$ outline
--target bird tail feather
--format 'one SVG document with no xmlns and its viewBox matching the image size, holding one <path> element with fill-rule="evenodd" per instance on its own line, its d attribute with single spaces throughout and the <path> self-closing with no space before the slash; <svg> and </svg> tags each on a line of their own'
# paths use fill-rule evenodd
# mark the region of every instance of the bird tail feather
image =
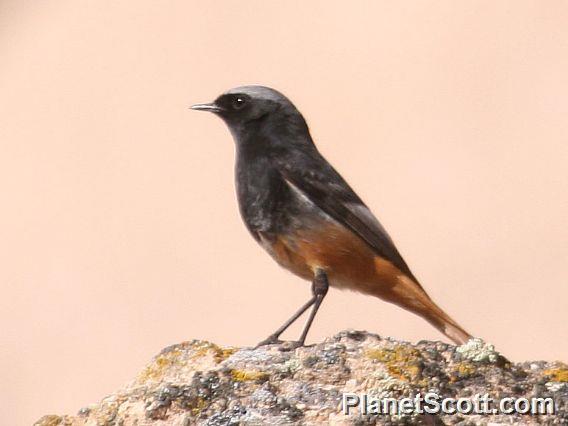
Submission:
<svg viewBox="0 0 568 426">
<path fill-rule="evenodd" d="M 456 344 L 460 345 L 465 343 L 473 337 L 466 331 L 431 299 L 425 291 L 418 283 L 406 276 L 399 278 L 399 285 L 395 287 L 395 293 L 398 296 L 391 299 L 392 302 L 422 317 L 450 339 Z"/>
</svg>

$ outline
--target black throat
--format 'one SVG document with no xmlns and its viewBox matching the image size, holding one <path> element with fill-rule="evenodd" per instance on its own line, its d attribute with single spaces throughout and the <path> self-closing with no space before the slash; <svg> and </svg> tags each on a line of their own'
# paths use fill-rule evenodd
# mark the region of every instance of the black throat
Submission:
<svg viewBox="0 0 568 426">
<path fill-rule="evenodd" d="M 247 227 L 253 236 L 258 240 L 260 232 L 268 236 L 284 232 L 290 227 L 294 206 L 294 195 L 276 167 L 274 159 L 285 160 L 291 165 L 299 153 L 316 150 L 304 119 L 299 113 L 287 114 L 283 111 L 277 111 L 242 124 L 236 123 L 228 123 L 236 143 L 236 164 L 235 177 L 240 213 Z"/>
</svg>

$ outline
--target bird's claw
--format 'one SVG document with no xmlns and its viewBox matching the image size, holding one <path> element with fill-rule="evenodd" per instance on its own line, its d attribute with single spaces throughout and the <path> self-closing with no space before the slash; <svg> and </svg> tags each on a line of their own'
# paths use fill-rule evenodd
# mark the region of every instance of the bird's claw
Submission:
<svg viewBox="0 0 568 426">
<path fill-rule="evenodd" d="M 287 341 L 281 340 L 275 336 L 269 336 L 268 338 L 260 342 L 256 345 L 255 349 L 262 346 L 271 345 L 281 345 L 282 349 L 289 350 L 304 346 L 304 343 L 300 341 Z"/>
<path fill-rule="evenodd" d="M 255 348 L 257 348 L 263 346 L 275 344 L 281 344 L 284 342 L 281 340 L 277 338 L 279 337 L 272 335 L 270 336 L 264 340 L 258 343 Z"/>
</svg>

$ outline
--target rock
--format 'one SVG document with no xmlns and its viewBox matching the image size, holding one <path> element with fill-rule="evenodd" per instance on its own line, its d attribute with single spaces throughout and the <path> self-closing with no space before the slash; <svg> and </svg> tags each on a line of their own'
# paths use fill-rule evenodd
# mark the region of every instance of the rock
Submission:
<svg viewBox="0 0 568 426">
<path fill-rule="evenodd" d="M 195 340 L 171 346 L 160 352 L 130 384 L 99 402 L 82 409 L 74 416 L 46 415 L 36 422 L 35 426 L 76 425 L 217 425 L 316 424 L 359 425 L 375 424 L 394 425 L 402 424 L 453 425 L 568 424 L 568 366 L 559 362 L 528 362 L 512 364 L 482 340 L 475 339 L 459 347 L 439 342 L 423 341 L 413 344 L 358 331 L 344 331 L 314 346 L 297 348 L 287 344 L 266 346 L 259 348 L 224 348 L 208 342 Z M 354 407 L 347 416 L 343 411 L 344 400 L 353 405 L 367 393 L 370 402 L 383 398 L 415 398 L 416 394 L 424 396 L 430 392 L 446 397 L 471 399 L 477 394 L 486 394 L 498 401 L 505 397 L 524 398 L 552 398 L 555 404 L 555 413 L 535 415 L 523 414 L 485 414 L 405 413 L 375 414 L 372 405 Z"/>
</svg>

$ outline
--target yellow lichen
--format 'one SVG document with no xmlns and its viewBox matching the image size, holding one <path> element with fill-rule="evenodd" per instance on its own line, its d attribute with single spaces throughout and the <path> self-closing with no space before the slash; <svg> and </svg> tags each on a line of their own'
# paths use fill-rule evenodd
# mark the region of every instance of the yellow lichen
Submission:
<svg viewBox="0 0 568 426">
<path fill-rule="evenodd" d="M 233 380 L 238 382 L 253 381 L 264 381 L 268 379 L 269 375 L 264 372 L 253 371 L 235 370 L 231 370 L 231 376 Z"/>
<path fill-rule="evenodd" d="M 554 369 L 550 369 L 543 371 L 544 375 L 551 377 L 551 381 L 558 382 L 568 382 L 568 368 L 558 368 Z"/>
<path fill-rule="evenodd" d="M 194 345 L 195 354 L 193 355 L 193 359 L 205 356 L 211 352 L 213 353 L 213 357 L 216 364 L 221 362 L 233 354 L 237 350 L 234 348 L 223 348 L 213 343 L 208 342 L 204 341 L 197 341 Z"/>
<path fill-rule="evenodd" d="M 178 348 L 172 350 L 165 353 L 159 355 L 155 358 L 153 363 L 149 365 L 139 374 L 138 379 L 139 381 L 144 382 L 148 380 L 157 380 L 161 379 L 164 375 L 166 370 L 172 365 L 179 362 L 179 357 L 183 352 Z"/>
<path fill-rule="evenodd" d="M 467 378 L 473 375 L 476 371 L 475 366 L 468 362 L 463 362 L 458 364 L 453 370 L 450 376 L 450 381 L 455 382 L 461 378 Z"/>
<path fill-rule="evenodd" d="M 237 348 L 219 348 L 218 352 L 216 354 L 216 359 L 218 363 L 219 363 L 226 359 L 236 352 Z"/>
<path fill-rule="evenodd" d="M 414 382 L 420 378 L 422 370 L 421 363 L 421 357 L 420 352 L 416 349 L 401 345 L 398 345 L 391 349 L 370 349 L 366 352 L 366 356 L 371 359 L 381 362 L 385 365 L 390 375 L 401 380 L 410 381 Z"/>
<path fill-rule="evenodd" d="M 201 411 L 208 407 L 208 403 L 202 398 L 198 397 L 200 398 L 197 398 L 196 404 L 190 408 L 191 410 L 192 415 L 195 416 L 199 415 Z"/>
<path fill-rule="evenodd" d="M 58 426 L 62 424 L 63 420 L 63 418 L 57 415 L 46 415 L 39 419 L 36 423 L 35 421 L 34 426 Z"/>
<path fill-rule="evenodd" d="M 164 376 L 169 368 L 173 366 L 179 366 L 184 367 L 193 360 L 207 356 L 211 356 L 214 362 L 218 364 L 234 353 L 237 350 L 233 348 L 223 348 L 206 341 L 195 340 L 190 342 L 184 342 L 163 353 L 159 354 L 150 365 L 149 365 L 138 375 L 138 382 L 144 382 L 148 380 L 161 380 Z"/>
</svg>

